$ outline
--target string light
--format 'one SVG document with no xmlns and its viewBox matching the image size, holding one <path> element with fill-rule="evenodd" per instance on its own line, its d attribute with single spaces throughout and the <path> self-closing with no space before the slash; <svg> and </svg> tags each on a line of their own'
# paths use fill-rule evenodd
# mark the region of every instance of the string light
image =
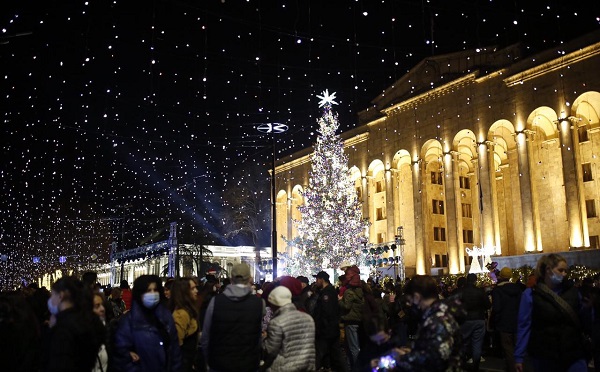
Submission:
<svg viewBox="0 0 600 372">
<path fill-rule="evenodd" d="M 158 232 L 175 219 L 185 235 L 208 231 L 218 244 L 229 244 L 220 216 L 226 211 L 222 194 L 232 182 L 231 171 L 241 164 L 269 162 L 269 147 L 254 129 L 255 123 L 282 122 L 292 129 L 277 139 L 277 158 L 311 145 L 314 118 L 320 115 L 312 97 L 326 84 L 347 98 L 337 108 L 341 132 L 359 125 L 356 113 L 373 106 L 370 102 L 422 59 L 432 55 L 497 44 L 499 40 L 525 42 L 525 49 L 546 48 L 598 27 L 598 21 L 582 2 L 548 9 L 534 2 L 522 2 L 516 10 L 491 1 L 475 10 L 468 3 L 436 6 L 388 1 L 339 5 L 313 0 L 293 8 L 276 2 L 155 2 L 145 8 L 132 1 L 43 3 L 28 8 L 21 2 L 3 2 L 4 19 L 0 25 L 0 57 L 3 62 L 0 90 L 2 104 L 0 182 L 0 254 L 7 259 L 0 262 L 9 282 L 19 284 L 49 270 L 72 267 L 95 253 L 99 262 L 107 262 L 113 240 L 126 249 L 148 241 L 165 239 Z M 413 82 L 415 92 L 428 88 Z M 67 257 L 65 264 L 58 263 L 58 257 Z M 439 33 L 449 27 L 453 33 Z"/>
<path fill-rule="evenodd" d="M 323 107 L 323 115 L 318 120 L 319 132 L 311 159 L 308 188 L 303 192 L 304 204 L 298 207 L 302 219 L 297 222 L 298 236 L 287 243 L 293 249 L 301 252 L 288 258 L 287 267 L 291 275 L 310 275 L 328 267 L 339 268 L 343 260 L 358 264 L 364 259 L 358 247 L 365 229 L 369 224 L 362 216 L 362 205 L 358 198 L 348 166 L 348 157 L 345 153 L 342 139 L 336 132 L 339 127 L 337 115 L 331 110 L 336 94 L 325 91 L 316 97 L 321 99 L 318 106 Z"/>
</svg>

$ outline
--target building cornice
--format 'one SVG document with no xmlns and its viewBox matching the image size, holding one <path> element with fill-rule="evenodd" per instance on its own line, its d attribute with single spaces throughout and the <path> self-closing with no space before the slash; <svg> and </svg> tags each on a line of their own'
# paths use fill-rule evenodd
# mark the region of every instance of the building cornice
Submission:
<svg viewBox="0 0 600 372">
<path fill-rule="evenodd" d="M 310 162 L 311 158 L 312 152 L 309 154 L 301 157 L 287 162 L 275 168 L 275 173 L 278 174 L 292 169 L 300 166 L 306 163 Z M 363 142 L 367 141 L 369 137 L 369 133 L 365 132 L 352 137 L 344 141 L 344 148 L 348 148 L 356 145 Z"/>
<path fill-rule="evenodd" d="M 591 45 L 570 53 L 537 66 L 528 69 L 508 77 L 504 81 L 507 87 L 511 87 L 546 74 L 560 69 L 571 64 L 574 64 L 600 54 L 600 43 L 596 43 Z"/>
<path fill-rule="evenodd" d="M 469 83 L 475 80 L 478 72 L 473 72 L 438 87 L 401 102 L 393 105 L 388 108 L 382 110 L 381 112 L 388 116 L 395 112 L 402 111 L 420 103 L 434 99 L 444 95 L 453 91 L 453 89 L 464 86 Z"/>
</svg>

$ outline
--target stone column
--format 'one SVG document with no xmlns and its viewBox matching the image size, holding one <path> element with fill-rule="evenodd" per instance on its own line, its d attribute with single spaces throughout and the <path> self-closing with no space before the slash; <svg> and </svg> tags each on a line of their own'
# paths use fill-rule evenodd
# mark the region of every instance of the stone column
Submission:
<svg viewBox="0 0 600 372">
<path fill-rule="evenodd" d="M 287 195 L 286 210 L 286 215 L 287 225 L 286 238 L 289 240 L 293 238 L 292 236 L 293 232 L 293 223 L 294 223 L 292 218 L 293 200 L 293 195 L 290 191 Z M 289 255 L 291 255 L 291 248 L 289 244 L 286 244 L 286 247 L 285 252 Z"/>
<path fill-rule="evenodd" d="M 452 167 L 454 187 L 454 192 L 456 204 L 456 209 L 455 213 L 457 224 L 457 236 L 458 272 L 463 273 L 465 272 L 465 265 L 464 260 L 465 250 L 463 236 L 462 206 L 462 201 L 460 184 L 459 161 L 459 157 L 460 153 L 456 151 L 451 151 L 452 155 L 453 163 Z"/>
<path fill-rule="evenodd" d="M 386 193 L 386 212 L 387 234 L 387 240 L 392 241 L 395 235 L 396 231 L 396 216 L 394 208 L 394 201 L 395 203 L 394 194 L 394 184 L 395 186 L 393 171 L 389 169 L 385 171 Z"/>
<path fill-rule="evenodd" d="M 584 247 L 582 216 L 580 209 L 578 181 L 578 171 L 576 166 L 575 153 L 573 146 L 571 123 L 568 118 L 560 118 L 557 122 L 560 140 L 562 165 L 567 209 L 567 217 L 569 225 L 569 241 L 570 247 Z"/>
<path fill-rule="evenodd" d="M 488 167 L 490 175 L 490 190 L 492 211 L 493 225 L 494 237 L 493 254 L 497 255 L 501 255 L 501 246 L 499 216 L 498 204 L 497 191 L 497 180 L 494 153 L 495 155 L 495 142 L 487 141 L 486 143 L 488 147 Z"/>
<path fill-rule="evenodd" d="M 521 207 L 523 227 L 523 247 L 526 252 L 532 252 L 536 251 L 537 242 L 535 230 L 534 219 L 533 197 L 532 192 L 530 169 L 528 144 L 529 140 L 528 136 L 531 136 L 534 132 L 527 130 L 515 131 L 515 138 L 517 149 L 517 154 L 519 177 L 519 189 L 521 196 Z"/>
<path fill-rule="evenodd" d="M 371 223 L 372 224 L 374 220 L 372 218 L 369 207 L 369 189 L 368 191 L 369 184 L 367 176 L 362 176 L 362 190 L 363 218 L 368 218 Z M 369 241 L 370 243 L 371 241 L 371 230 L 369 227 L 369 233 L 367 237 Z"/>
<path fill-rule="evenodd" d="M 415 222 L 415 241 L 416 263 L 416 273 L 420 275 L 428 274 L 430 271 L 430 267 L 428 257 L 426 261 L 424 238 L 424 227 L 425 221 L 423 217 L 422 202 L 424 188 L 422 182 L 421 160 L 412 162 L 412 175 Z"/>
<path fill-rule="evenodd" d="M 473 165 L 473 173 L 469 176 L 471 176 L 471 208 L 473 225 L 474 237 L 474 245 L 478 246 L 482 245 L 483 230 L 482 225 L 481 206 L 481 202 L 479 188 L 479 171 L 478 158 L 472 158 L 471 161 Z"/>
<path fill-rule="evenodd" d="M 589 232 L 585 194 L 583 179 L 583 175 L 580 143 L 579 140 L 579 129 L 578 125 L 579 119 L 573 117 L 569 117 L 572 124 L 571 129 L 575 159 L 575 166 L 577 177 L 577 185 L 582 225 L 583 245 L 585 247 L 590 247 Z"/>
<path fill-rule="evenodd" d="M 447 231 L 446 235 L 447 239 L 448 265 L 450 275 L 459 273 L 459 259 L 458 255 L 459 247 L 458 242 L 459 240 L 458 235 L 457 208 L 456 187 L 454 167 L 454 155 L 450 152 L 444 153 L 444 183 L 445 205 L 445 214 Z M 460 235 L 462 236 L 462 230 Z"/>
<path fill-rule="evenodd" d="M 392 183 L 393 191 L 392 189 L 393 199 L 394 227 L 396 228 L 399 226 L 403 225 L 402 221 L 404 220 L 403 212 L 401 206 L 403 194 L 402 196 L 401 191 L 400 183 L 401 179 L 401 173 L 400 169 L 392 169 Z M 394 234 L 396 232 L 394 229 Z"/>
<path fill-rule="evenodd" d="M 478 181 L 479 207 L 481 214 L 482 223 L 481 224 L 482 236 L 480 244 L 485 247 L 495 246 L 495 238 L 491 189 L 491 183 L 489 151 L 488 145 L 490 144 L 488 140 L 485 142 L 478 142 Z"/>
</svg>

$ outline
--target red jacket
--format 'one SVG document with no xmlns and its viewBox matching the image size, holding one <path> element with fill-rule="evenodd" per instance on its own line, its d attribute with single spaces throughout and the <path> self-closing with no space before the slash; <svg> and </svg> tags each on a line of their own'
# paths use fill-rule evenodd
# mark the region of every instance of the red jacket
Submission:
<svg viewBox="0 0 600 372">
<path fill-rule="evenodd" d="M 130 310 L 131 309 L 132 299 L 132 293 L 130 289 L 122 289 L 122 293 L 121 297 L 123 301 L 125 304 L 126 310 Z"/>
</svg>

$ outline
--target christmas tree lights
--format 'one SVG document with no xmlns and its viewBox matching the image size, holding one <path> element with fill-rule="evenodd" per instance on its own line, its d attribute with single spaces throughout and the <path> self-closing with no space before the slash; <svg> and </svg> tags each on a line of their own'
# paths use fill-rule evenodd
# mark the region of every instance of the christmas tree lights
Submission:
<svg viewBox="0 0 600 372">
<path fill-rule="evenodd" d="M 343 261 L 357 263 L 360 253 L 359 245 L 367 223 L 362 216 L 361 204 L 358 198 L 348 167 L 348 158 L 344 151 L 342 139 L 336 132 L 339 126 L 338 116 L 332 110 L 336 93 L 331 94 L 326 90 L 322 96 L 316 96 L 321 99 L 319 104 L 323 109 L 323 114 L 318 120 L 319 127 L 317 139 L 311 159 L 312 164 L 309 176 L 309 184 L 304 193 L 305 204 L 298 208 L 301 214 L 301 220 L 297 221 L 299 236 L 288 243 L 302 252 L 287 260 L 288 271 L 293 274 L 311 272 L 315 273 L 326 267 L 338 268 Z"/>
</svg>

